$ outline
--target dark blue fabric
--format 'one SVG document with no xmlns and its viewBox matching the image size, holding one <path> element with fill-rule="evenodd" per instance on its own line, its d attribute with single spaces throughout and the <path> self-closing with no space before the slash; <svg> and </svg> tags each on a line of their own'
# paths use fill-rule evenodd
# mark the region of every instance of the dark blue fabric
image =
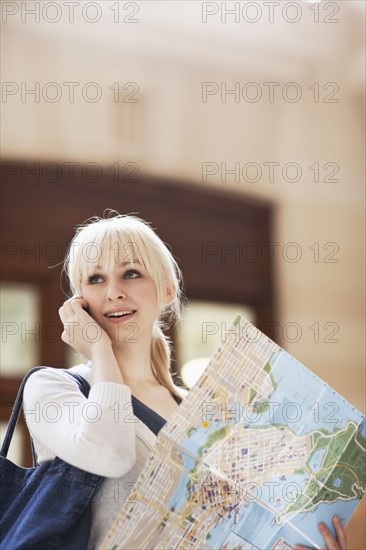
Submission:
<svg viewBox="0 0 366 550">
<path fill-rule="evenodd" d="M 37 367 L 28 373 L 20 386 L 4 441 L 0 451 L 0 547 L 4 550 L 86 550 L 89 540 L 92 516 L 90 504 L 104 478 L 75 467 L 58 458 L 41 464 L 32 468 L 22 468 L 6 458 L 23 399 L 23 391 L 26 380 L 35 371 L 40 369 Z M 77 382 L 80 390 L 87 397 L 91 386 L 81 377 L 68 372 Z"/>
<path fill-rule="evenodd" d="M 5 550 L 80 550 L 86 548 L 89 539 L 91 524 L 91 509 L 90 504 L 103 478 L 72 466 L 58 458 L 43 463 L 39 466 L 34 468 L 21 468 L 3 457 L 0 457 L 1 490 L 0 523 L 1 528 L 0 535 L 1 548 Z"/>
<path fill-rule="evenodd" d="M 132 395 L 131 401 L 134 415 L 138 418 L 157 436 L 159 432 L 166 422 L 166 420 L 157 413 L 154 410 L 147 406 Z M 176 396 L 172 394 L 177 403 L 180 404 L 181 400 Z"/>
</svg>

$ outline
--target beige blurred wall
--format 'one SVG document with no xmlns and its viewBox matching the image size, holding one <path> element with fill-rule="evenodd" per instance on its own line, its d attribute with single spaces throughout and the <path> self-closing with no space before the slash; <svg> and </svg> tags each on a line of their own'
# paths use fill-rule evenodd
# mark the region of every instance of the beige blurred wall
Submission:
<svg viewBox="0 0 366 550">
<path fill-rule="evenodd" d="M 111 41 L 101 33 L 94 35 L 95 27 L 81 26 L 82 32 L 72 32 L 66 23 L 55 30 L 44 24 L 13 22 L 10 17 L 3 29 L 2 65 L 4 82 L 24 83 L 28 90 L 38 81 L 41 89 L 48 83 L 56 82 L 62 90 L 62 97 L 56 104 L 45 101 L 41 94 L 38 104 L 30 94 L 22 103 L 20 93 L 8 96 L 2 106 L 2 152 L 4 156 L 50 160 L 109 163 L 131 161 L 137 162 L 143 172 L 185 179 L 203 187 L 213 186 L 270 199 L 276 206 L 275 241 L 280 244 L 274 248 L 280 331 L 287 322 L 299 323 L 303 334 L 297 343 L 283 342 L 288 350 L 302 360 L 358 406 L 364 410 L 364 347 L 363 343 L 364 297 L 364 167 L 362 112 L 363 78 L 360 61 L 362 32 L 354 11 L 345 12 L 331 31 L 325 25 L 316 27 L 318 51 L 312 52 L 301 48 L 308 21 L 298 25 L 299 38 L 292 36 L 295 54 L 283 45 L 277 49 L 267 37 L 263 54 L 260 43 L 240 46 L 240 41 L 224 48 L 230 29 L 224 31 L 220 58 L 210 48 L 221 44 L 219 38 L 205 37 L 205 29 L 196 12 L 196 24 L 203 36 L 195 37 L 199 55 L 184 49 L 177 36 L 169 50 L 173 30 L 163 27 L 150 30 L 151 19 L 147 18 L 146 26 L 150 33 L 128 29 L 133 47 L 129 47 L 128 36 L 120 41 L 118 33 Z M 226 103 L 220 102 L 218 94 L 203 103 L 201 94 L 202 82 L 225 82 L 228 89 L 239 83 L 256 82 L 262 86 L 264 96 L 267 89 L 262 82 L 279 82 L 273 104 L 265 98 L 257 103 L 236 102 L 228 94 Z M 263 172 L 259 182 L 235 181 L 235 176 L 228 174 L 225 182 L 220 166 L 224 161 L 229 171 L 238 162 L 241 170 L 250 161 L 259 164 Z M 110 86 L 114 83 L 137 83 L 139 104 L 114 103 Z M 322 84 L 336 81 L 340 90 L 335 96 L 339 103 L 315 103 L 309 86 L 318 81 L 323 98 Z M 297 82 L 302 86 L 303 99 L 297 103 L 282 101 L 279 91 L 288 82 Z M 103 92 L 101 100 L 93 104 L 82 100 L 80 90 L 88 82 L 97 82 Z M 283 180 L 280 170 L 293 161 L 301 167 L 301 180 L 295 183 Z M 219 172 L 202 180 L 202 162 L 216 164 Z M 325 162 L 338 165 L 337 183 L 323 182 L 332 172 L 332 167 L 324 168 Z M 291 242 L 296 242 L 302 258 L 296 263 L 283 259 L 283 253 L 297 254 Z M 339 343 L 323 343 L 336 327 L 324 329 L 324 323 L 334 323 L 340 328 L 334 337 Z M 63 82 L 77 82 L 74 104 L 68 101 L 68 89 Z M 268 181 L 268 162 L 279 162 L 273 183 Z M 315 183 L 313 165 L 319 163 L 320 183 Z M 319 322 L 319 343 L 315 343 L 315 329 L 308 328 Z M 161 35 L 165 31 L 167 35 L 166 48 Z M 319 260 L 313 243 L 319 243 Z M 296 333 L 289 330 L 289 339 L 295 339 Z M 230 51 L 236 52 L 237 60 L 229 56 Z"/>
<path fill-rule="evenodd" d="M 103 98 L 95 104 L 82 101 L 79 93 L 74 104 L 63 98 L 57 103 L 35 102 L 28 98 L 23 104 L 17 95 L 9 96 L 2 106 L 2 153 L 4 157 L 84 163 L 92 161 L 107 165 L 132 161 L 138 163 L 142 172 L 189 181 L 201 187 L 217 187 L 272 200 L 276 210 L 273 240 L 280 244 L 275 249 L 275 277 L 280 329 L 276 340 L 365 413 L 364 293 L 365 261 L 364 105 L 363 32 L 364 13 L 358 2 L 340 2 L 339 23 L 312 25 L 308 18 L 291 27 L 280 22 L 265 26 L 203 24 L 196 3 L 153 3 L 155 11 L 142 1 L 139 24 L 133 27 L 81 26 L 35 24 L 9 20 L 3 27 L 2 62 L 4 82 L 35 82 L 97 82 L 103 90 Z M 295 80 L 303 89 L 303 98 L 297 103 L 264 100 L 257 103 L 228 100 L 225 104 L 214 95 L 203 104 L 201 94 L 202 82 L 248 83 L 279 82 L 280 87 Z M 233 175 L 223 182 L 220 171 L 202 182 L 202 165 L 205 161 L 219 165 L 226 161 L 228 168 L 253 162 L 263 167 L 263 177 L 257 182 L 236 181 Z M 294 183 L 283 181 L 278 172 L 274 182 L 268 182 L 264 162 L 298 163 L 302 170 L 301 181 Z M 135 104 L 115 103 L 109 87 L 116 81 L 137 83 L 139 102 Z M 336 103 L 315 102 L 309 87 L 314 83 L 336 82 L 339 87 Z M 280 338 L 285 323 L 294 323 L 302 329 L 301 339 L 292 343 Z M 281 253 L 288 244 L 296 242 L 302 255 L 297 263 L 281 258 Z M 352 544 L 365 544 L 360 512 L 352 525 Z M 324 170 L 325 162 L 338 165 L 337 182 L 323 181 L 330 169 Z M 314 173 L 310 168 L 316 161 L 322 166 L 319 183 L 314 181 Z M 314 322 L 319 324 L 319 343 L 314 340 Z M 335 328 L 337 342 L 326 342 Z M 319 262 L 315 256 L 314 243 L 319 243 Z M 336 264 L 325 261 L 331 251 Z"/>
</svg>

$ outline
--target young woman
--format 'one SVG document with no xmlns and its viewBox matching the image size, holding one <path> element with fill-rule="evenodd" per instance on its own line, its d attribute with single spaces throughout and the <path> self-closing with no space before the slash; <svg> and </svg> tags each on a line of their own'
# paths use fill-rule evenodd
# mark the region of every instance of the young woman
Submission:
<svg viewBox="0 0 366 550">
<path fill-rule="evenodd" d="M 104 219 L 94 218 L 78 229 L 70 246 L 65 265 L 73 297 L 65 302 L 58 312 L 65 328 L 61 339 L 89 359 L 87 363 L 69 369 L 83 376 L 91 386 L 88 400 L 81 394 L 76 383 L 63 370 L 45 369 L 32 374 L 25 387 L 24 398 L 27 425 L 33 438 L 39 462 L 58 457 L 75 466 L 106 478 L 92 506 L 93 517 L 88 549 L 99 549 L 123 503 L 131 492 L 152 449 L 158 432 L 175 412 L 186 393 L 174 384 L 170 370 L 170 345 L 162 330 L 163 323 L 179 319 L 181 292 L 181 275 L 178 265 L 164 244 L 146 222 L 134 216 L 116 216 Z M 326 527 L 322 532 L 328 549 L 346 549 L 345 533 L 340 521 L 334 521 L 338 539 L 334 539 Z M 39 416 L 27 413 L 38 408 L 42 412 Z"/>
</svg>

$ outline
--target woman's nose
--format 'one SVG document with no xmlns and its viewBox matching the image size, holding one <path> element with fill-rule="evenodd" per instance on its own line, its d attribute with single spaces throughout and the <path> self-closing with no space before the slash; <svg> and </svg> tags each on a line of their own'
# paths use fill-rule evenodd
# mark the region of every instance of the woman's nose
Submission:
<svg viewBox="0 0 366 550">
<path fill-rule="evenodd" d="M 119 282 L 112 282 L 112 280 L 108 286 L 107 295 L 107 299 L 111 301 L 120 299 L 124 299 L 126 298 L 126 294 L 121 285 Z"/>
</svg>

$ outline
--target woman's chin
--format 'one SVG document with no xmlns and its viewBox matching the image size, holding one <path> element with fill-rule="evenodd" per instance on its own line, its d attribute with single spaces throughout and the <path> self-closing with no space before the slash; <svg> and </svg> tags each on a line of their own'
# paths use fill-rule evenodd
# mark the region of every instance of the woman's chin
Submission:
<svg viewBox="0 0 366 550">
<path fill-rule="evenodd" d="M 137 336 L 138 332 L 137 327 L 135 323 L 131 323 L 130 326 L 126 325 L 116 325 L 111 329 L 107 331 L 113 345 L 125 345 L 133 343 L 137 343 L 139 341 Z"/>
</svg>

